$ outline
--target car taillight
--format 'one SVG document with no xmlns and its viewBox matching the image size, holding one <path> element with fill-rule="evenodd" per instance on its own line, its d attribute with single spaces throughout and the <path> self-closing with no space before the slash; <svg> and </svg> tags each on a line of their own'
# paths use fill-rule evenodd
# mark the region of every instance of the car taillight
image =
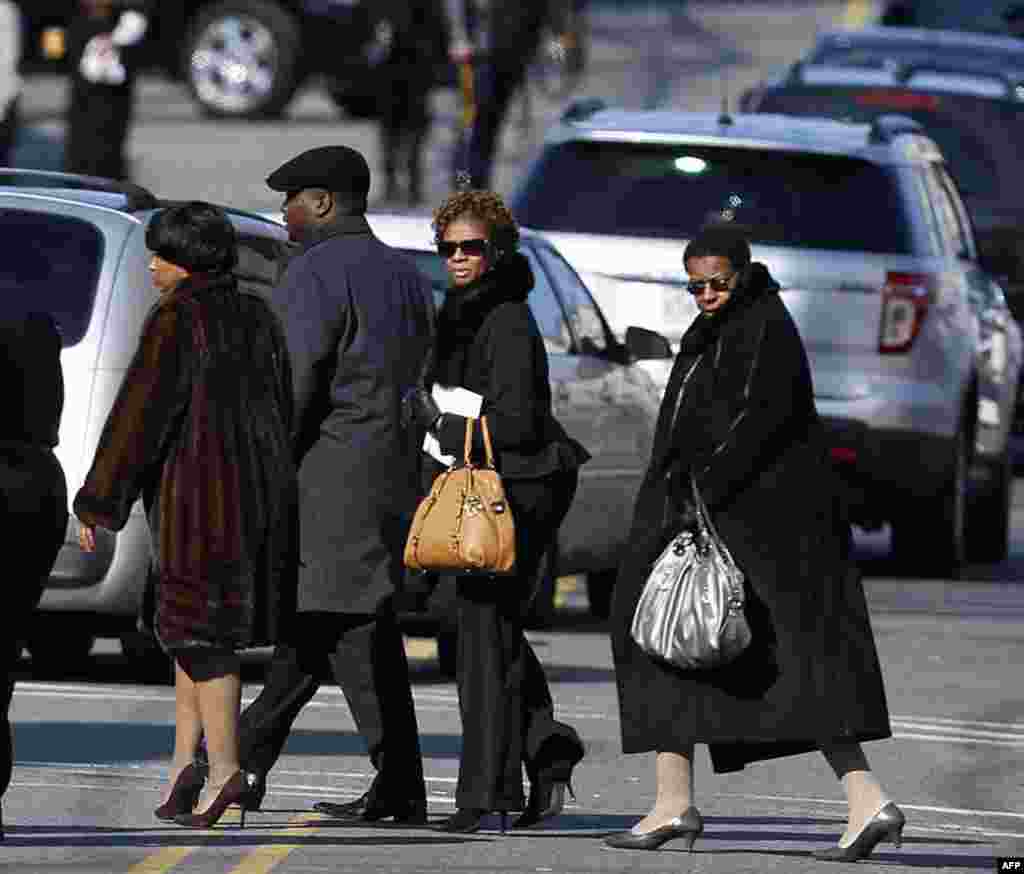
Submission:
<svg viewBox="0 0 1024 874">
<path fill-rule="evenodd" d="M 879 352 L 883 354 L 901 353 L 909 350 L 920 330 L 934 296 L 935 278 L 929 274 L 888 272 L 882 294 L 882 308 L 879 343 Z"/>
</svg>

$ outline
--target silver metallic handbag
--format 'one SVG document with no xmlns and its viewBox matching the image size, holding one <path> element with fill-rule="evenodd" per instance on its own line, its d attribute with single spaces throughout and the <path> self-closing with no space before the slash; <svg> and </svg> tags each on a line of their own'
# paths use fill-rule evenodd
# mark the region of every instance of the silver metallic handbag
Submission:
<svg viewBox="0 0 1024 874">
<path fill-rule="evenodd" d="M 631 635 L 640 648 L 653 657 L 684 669 L 703 669 L 728 664 L 750 644 L 751 631 L 744 612 L 744 577 L 715 528 L 695 483 L 691 477 L 697 520 L 696 531 L 685 530 L 672 539 L 655 563 L 642 591 L 632 620 Z"/>
</svg>

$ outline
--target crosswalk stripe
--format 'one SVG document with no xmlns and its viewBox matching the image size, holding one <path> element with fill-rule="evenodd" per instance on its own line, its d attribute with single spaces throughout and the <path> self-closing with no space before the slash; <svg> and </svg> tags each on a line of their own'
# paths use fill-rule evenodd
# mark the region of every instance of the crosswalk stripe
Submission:
<svg viewBox="0 0 1024 874">
<path fill-rule="evenodd" d="M 164 874 L 188 856 L 197 847 L 166 847 L 148 856 L 140 862 L 128 869 L 127 874 Z"/>
<path fill-rule="evenodd" d="M 298 848 L 300 844 L 275 844 L 262 845 L 248 853 L 228 874 L 265 874 L 270 871 L 286 858 L 292 851 Z M 310 825 L 310 821 L 317 818 L 317 814 L 302 814 L 289 820 L 290 825 L 284 829 L 269 832 L 271 837 L 283 837 L 313 834 L 321 830 L 320 826 Z"/>
</svg>

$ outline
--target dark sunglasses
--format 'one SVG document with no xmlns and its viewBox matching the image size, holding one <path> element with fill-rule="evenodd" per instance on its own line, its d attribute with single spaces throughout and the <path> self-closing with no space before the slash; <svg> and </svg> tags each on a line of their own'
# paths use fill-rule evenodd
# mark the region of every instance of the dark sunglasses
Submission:
<svg viewBox="0 0 1024 874">
<path fill-rule="evenodd" d="M 437 250 L 440 256 L 446 259 L 450 259 L 460 250 L 468 257 L 480 257 L 486 255 L 490 243 L 485 239 L 475 238 L 457 241 L 438 241 Z"/>
<path fill-rule="evenodd" d="M 707 279 L 697 280 L 690 280 L 687 284 L 687 289 L 690 294 L 696 296 L 700 295 L 706 287 L 710 287 L 712 291 L 717 292 L 729 291 L 729 284 L 737 272 L 733 272 L 728 274 L 711 277 Z"/>
</svg>

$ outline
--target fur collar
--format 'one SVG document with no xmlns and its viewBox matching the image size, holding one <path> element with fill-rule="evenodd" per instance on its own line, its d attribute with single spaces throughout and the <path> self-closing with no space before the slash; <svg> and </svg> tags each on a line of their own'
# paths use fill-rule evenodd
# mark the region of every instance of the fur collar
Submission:
<svg viewBox="0 0 1024 874">
<path fill-rule="evenodd" d="M 777 294 L 781 288 L 763 263 L 753 262 L 744 269 L 736 289 L 725 306 L 711 315 L 700 313 L 680 340 L 680 350 L 698 355 L 717 340 L 725 326 L 736 319 L 755 302 L 766 295 Z"/>
</svg>

